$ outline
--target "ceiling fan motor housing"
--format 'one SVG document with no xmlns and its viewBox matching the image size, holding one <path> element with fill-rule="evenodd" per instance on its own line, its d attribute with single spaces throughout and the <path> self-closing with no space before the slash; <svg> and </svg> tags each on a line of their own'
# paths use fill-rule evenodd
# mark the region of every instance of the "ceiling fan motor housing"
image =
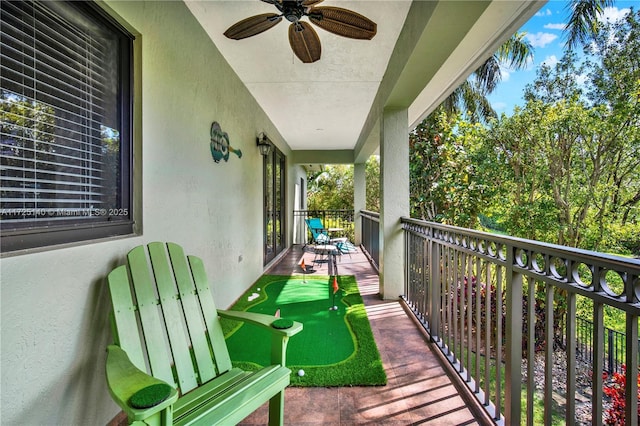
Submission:
<svg viewBox="0 0 640 426">
<path fill-rule="evenodd" d="M 304 15 L 305 7 L 300 4 L 296 1 L 283 1 L 283 16 L 289 21 L 294 23 L 298 22 Z"/>
</svg>

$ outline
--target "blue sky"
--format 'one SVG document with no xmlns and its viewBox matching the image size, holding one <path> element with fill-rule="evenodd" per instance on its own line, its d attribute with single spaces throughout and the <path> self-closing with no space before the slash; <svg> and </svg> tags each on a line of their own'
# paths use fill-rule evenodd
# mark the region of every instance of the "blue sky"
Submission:
<svg viewBox="0 0 640 426">
<path fill-rule="evenodd" d="M 504 112 L 509 116 L 516 105 L 524 106 L 523 94 L 525 86 L 533 81 L 536 76 L 536 70 L 542 62 L 553 66 L 563 55 L 563 49 L 565 38 L 563 30 L 569 15 L 567 8 L 568 1 L 556 0 L 551 0 L 519 30 L 527 33 L 526 39 L 534 46 L 534 57 L 533 64 L 523 71 L 516 71 L 504 69 L 502 75 L 502 81 L 494 93 L 488 97 L 493 107 L 499 115 Z M 605 9 L 603 19 L 617 19 L 628 12 L 628 8 L 632 6 L 637 10 L 640 6 L 640 0 L 616 1 L 614 7 Z"/>
</svg>

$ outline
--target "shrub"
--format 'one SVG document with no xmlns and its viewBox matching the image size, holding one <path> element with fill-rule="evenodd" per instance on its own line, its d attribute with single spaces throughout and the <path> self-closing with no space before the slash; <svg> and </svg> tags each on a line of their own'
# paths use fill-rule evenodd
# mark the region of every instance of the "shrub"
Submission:
<svg viewBox="0 0 640 426">
<path fill-rule="evenodd" d="M 607 396 L 611 399 L 612 405 L 606 412 L 605 424 L 610 425 L 625 425 L 625 396 L 626 374 L 626 366 L 622 365 L 622 373 L 613 373 L 611 383 L 604 386 L 603 390 L 606 396 Z M 637 378 L 638 382 L 638 400 L 640 401 L 640 373 Z M 640 403 L 638 405 L 638 418 L 640 421 Z M 603 373 L 603 378 L 607 379 L 607 373 Z"/>
</svg>

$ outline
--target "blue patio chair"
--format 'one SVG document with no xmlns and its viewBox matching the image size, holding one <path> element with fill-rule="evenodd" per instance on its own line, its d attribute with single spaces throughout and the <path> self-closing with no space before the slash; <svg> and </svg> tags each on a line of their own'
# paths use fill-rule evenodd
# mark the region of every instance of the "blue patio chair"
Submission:
<svg viewBox="0 0 640 426">
<path fill-rule="evenodd" d="M 329 234 L 328 229 L 324 227 L 320 218 L 306 218 L 305 222 L 311 233 L 313 239 L 313 243 L 317 245 L 323 245 L 330 244 L 335 245 L 339 252 L 339 254 L 346 253 L 351 257 L 351 252 L 355 250 L 355 246 L 349 242 L 346 237 L 331 238 Z"/>
<path fill-rule="evenodd" d="M 305 222 L 311 233 L 313 240 L 313 244 L 328 244 L 331 242 L 331 238 L 329 236 L 328 231 L 323 225 L 321 219 L 317 218 L 306 218 Z"/>
</svg>

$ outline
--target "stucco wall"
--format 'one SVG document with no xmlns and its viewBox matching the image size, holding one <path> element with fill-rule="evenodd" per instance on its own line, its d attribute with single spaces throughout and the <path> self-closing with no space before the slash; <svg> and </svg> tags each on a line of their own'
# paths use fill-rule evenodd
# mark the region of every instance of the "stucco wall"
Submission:
<svg viewBox="0 0 640 426">
<path fill-rule="evenodd" d="M 143 232 L 141 236 L 22 254 L 1 259 L 1 424 L 45 425 L 104 424 L 119 412 L 109 397 L 104 378 L 105 347 L 110 340 L 108 317 L 109 305 L 104 277 L 113 267 L 122 262 L 127 251 L 134 246 L 151 241 L 174 241 L 183 245 L 188 253 L 197 254 L 204 259 L 218 307 L 228 307 L 262 272 L 262 160 L 255 145 L 255 136 L 264 130 L 289 158 L 290 150 L 266 116 L 221 56 L 182 2 L 155 1 L 143 2 L 108 2 L 111 8 L 137 32 L 141 56 L 141 116 L 137 122 L 140 138 L 139 159 L 134 172 L 143 190 L 136 193 L 136 199 L 142 206 Z M 240 160 L 232 153 L 228 162 L 214 163 L 209 152 L 209 127 L 215 119 L 230 136 L 231 145 L 244 153 Z M 299 167 L 290 167 L 288 196 L 291 200 Z"/>
</svg>

